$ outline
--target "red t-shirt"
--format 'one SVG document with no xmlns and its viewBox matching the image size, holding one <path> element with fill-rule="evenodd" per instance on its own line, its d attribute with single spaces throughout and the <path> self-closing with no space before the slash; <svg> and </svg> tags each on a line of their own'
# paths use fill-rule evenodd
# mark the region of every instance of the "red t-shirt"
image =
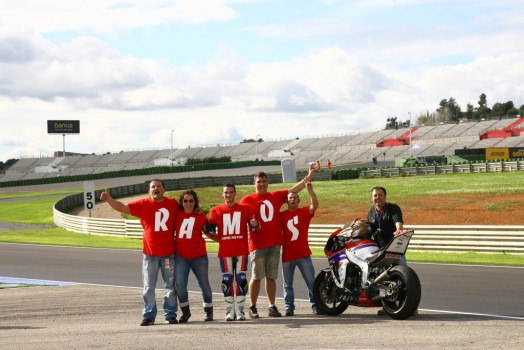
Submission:
<svg viewBox="0 0 524 350">
<path fill-rule="evenodd" d="M 175 253 L 180 256 L 186 259 L 192 259 L 207 255 L 206 243 L 203 237 L 203 228 L 206 221 L 206 215 L 203 213 L 199 214 L 193 213 L 185 213 L 184 211 L 180 210 L 177 214 L 175 221 Z"/>
<path fill-rule="evenodd" d="M 312 253 L 309 247 L 308 240 L 308 229 L 313 215 L 311 215 L 309 206 L 303 207 L 293 211 L 288 210 L 281 212 L 282 229 L 283 231 L 284 241 L 282 253 L 282 262 L 287 262 L 302 258 L 311 255 Z"/>
<path fill-rule="evenodd" d="M 144 229 L 143 238 L 143 253 L 152 256 L 168 256 L 174 254 L 174 228 L 175 216 L 179 209 L 177 200 L 165 196 L 163 202 L 156 202 L 149 198 L 135 201 L 128 204 L 132 215 L 139 218 Z"/>
<path fill-rule="evenodd" d="M 209 217 L 209 222 L 218 226 L 217 234 L 219 245 L 218 257 L 228 257 L 249 255 L 248 242 L 248 233 L 247 226 L 253 215 L 252 209 L 248 206 L 236 203 L 230 208 L 225 204 L 223 204 L 212 208 Z"/>
<path fill-rule="evenodd" d="M 260 223 L 260 227 L 256 229 L 256 232 L 250 235 L 249 244 L 250 251 L 265 248 L 272 247 L 283 244 L 282 231 L 280 217 L 280 209 L 287 201 L 288 190 L 278 190 L 261 194 L 254 193 L 244 196 L 239 203 L 249 205 L 252 209 L 256 218 Z"/>
</svg>

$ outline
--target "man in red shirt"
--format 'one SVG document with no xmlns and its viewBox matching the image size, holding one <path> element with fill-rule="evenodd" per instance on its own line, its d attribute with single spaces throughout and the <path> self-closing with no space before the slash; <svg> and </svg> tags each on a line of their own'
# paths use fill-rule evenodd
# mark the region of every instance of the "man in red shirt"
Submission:
<svg viewBox="0 0 524 350">
<path fill-rule="evenodd" d="M 250 259 L 252 263 L 252 271 L 251 278 L 249 282 L 249 293 L 251 305 L 249 311 L 250 318 L 258 318 L 259 316 L 256 305 L 260 291 L 261 279 L 265 277 L 265 288 L 269 303 L 268 310 L 269 317 L 280 317 L 281 315 L 275 304 L 276 290 L 276 281 L 278 273 L 278 268 L 280 260 L 280 248 L 283 242 L 282 230 L 280 219 L 280 209 L 287 200 L 287 194 L 290 192 L 298 193 L 305 188 L 305 183 L 310 182 L 318 169 L 316 169 L 315 163 L 310 163 L 308 175 L 288 190 L 279 190 L 268 192 L 268 182 L 267 175 L 263 172 L 257 173 L 254 178 L 255 193 L 250 194 L 243 197 L 240 203 L 249 205 L 253 210 L 255 217 L 260 224 L 256 231 L 250 234 L 249 241 Z"/>
<path fill-rule="evenodd" d="M 310 256 L 312 253 L 309 246 L 308 239 L 308 231 L 311 220 L 319 204 L 311 182 L 305 183 L 310 197 L 311 204 L 306 207 L 299 208 L 300 199 L 298 194 L 294 192 L 288 193 L 287 198 L 288 209 L 280 213 L 284 240 L 282 252 L 282 261 L 283 265 L 282 270 L 283 275 L 284 301 L 286 311 L 285 316 L 293 316 L 295 308 L 294 299 L 293 280 L 295 268 L 298 267 L 306 283 L 309 297 L 313 313 L 317 314 L 317 310 L 313 292 L 313 286 L 315 278 L 315 270 Z"/>
<path fill-rule="evenodd" d="M 122 213 L 133 215 L 139 218 L 144 229 L 143 236 L 143 257 L 142 272 L 144 289 L 143 290 L 144 307 L 143 312 L 143 319 L 140 325 L 145 326 L 153 325 L 157 314 L 157 308 L 155 294 L 155 290 L 159 269 L 161 272 L 164 283 L 164 299 L 163 306 L 166 323 L 177 324 L 177 297 L 175 285 L 174 260 L 174 227 L 175 217 L 178 210 L 178 203 L 176 199 L 164 197 L 165 187 L 161 180 L 155 179 L 150 182 L 149 189 L 149 198 L 139 200 L 126 204 L 116 200 L 110 195 L 108 188 L 102 193 L 100 199 L 107 202 L 112 208 Z"/>
<path fill-rule="evenodd" d="M 245 320 L 244 308 L 245 298 L 248 291 L 248 284 L 246 275 L 249 251 L 248 246 L 248 226 L 257 227 L 258 223 L 254 218 L 252 209 L 248 206 L 235 203 L 236 189 L 235 185 L 231 183 L 224 184 L 222 195 L 224 199 L 225 203 L 212 208 L 209 215 L 209 222 L 206 226 L 206 231 L 211 238 L 219 243 L 218 256 L 220 260 L 221 273 L 223 273 L 222 288 L 226 304 L 226 321 L 230 321 L 237 320 L 241 321 Z"/>
</svg>

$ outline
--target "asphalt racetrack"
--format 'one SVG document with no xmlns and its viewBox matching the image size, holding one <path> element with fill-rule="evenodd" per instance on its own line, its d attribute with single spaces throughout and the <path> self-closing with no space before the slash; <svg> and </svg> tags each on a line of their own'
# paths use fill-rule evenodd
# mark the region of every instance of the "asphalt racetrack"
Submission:
<svg viewBox="0 0 524 350">
<path fill-rule="evenodd" d="M 341 315 L 335 317 L 311 315 L 306 291 L 299 273 L 295 273 L 296 317 L 268 318 L 266 308 L 267 301 L 262 290 L 258 304 L 260 319 L 241 322 L 224 322 L 225 307 L 220 291 L 220 278 L 216 256 L 210 255 L 210 277 L 214 294 L 215 322 L 204 322 L 200 295 L 194 277 L 190 275 L 190 297 L 192 316 L 188 324 L 168 325 L 163 323 L 161 304 L 162 290 L 157 291 L 159 315 L 154 326 L 140 327 L 142 303 L 141 290 L 141 255 L 140 251 L 63 247 L 0 243 L 0 282 L 37 283 L 36 287 L 0 288 L 0 349 L 250 349 L 383 349 L 524 349 L 524 268 L 427 264 L 409 263 L 419 276 L 422 284 L 422 298 L 418 316 L 402 321 L 395 321 L 386 316 L 377 316 L 377 308 L 351 307 Z M 39 191 L 60 188 L 82 189 L 83 182 L 33 186 L 24 188 L 2 188 L 1 192 Z M 96 180 L 95 187 L 125 185 L 150 180 L 148 176 L 142 177 Z M 283 310 L 281 277 L 277 283 L 277 306 Z M 206 173 L 195 172 L 189 174 L 166 174 L 160 178 L 176 178 L 180 176 L 206 176 Z M 314 259 L 317 272 L 326 265 L 326 259 Z M 258 167 L 239 170 L 237 175 L 254 173 Z M 264 171 L 279 171 L 279 166 L 263 168 Z"/>
<path fill-rule="evenodd" d="M 522 349 L 524 345 L 524 304 L 521 300 L 524 287 L 524 268 L 423 264 L 411 263 L 422 281 L 422 298 L 419 315 L 404 321 L 396 321 L 376 314 L 377 308 L 350 307 L 344 314 L 335 317 L 311 315 L 305 289 L 298 272 L 295 278 L 295 288 L 298 299 L 296 317 L 268 318 L 265 308 L 268 300 L 262 294 L 258 305 L 261 319 L 241 322 L 225 322 L 223 318 L 225 308 L 220 291 L 220 276 L 216 256 L 210 255 L 210 278 L 214 293 L 215 322 L 204 322 L 199 293 L 191 293 L 190 298 L 193 316 L 188 324 L 168 325 L 163 323 L 161 308 L 161 289 L 156 293 L 160 308 L 156 326 L 140 328 L 142 302 L 140 269 L 141 253 L 137 251 L 10 244 L 0 243 L 0 276 L 33 279 L 50 285 L 19 288 L 0 289 L 0 349 L 32 349 L 36 347 L 54 349 L 157 349 L 171 347 L 198 349 L 430 349 Z M 277 306 L 283 310 L 281 278 L 278 280 Z M 325 259 L 314 259 L 317 272 L 325 266 Z M 191 275 L 189 290 L 199 291 L 195 281 Z M 60 285 L 55 281 L 80 283 Z"/>
</svg>

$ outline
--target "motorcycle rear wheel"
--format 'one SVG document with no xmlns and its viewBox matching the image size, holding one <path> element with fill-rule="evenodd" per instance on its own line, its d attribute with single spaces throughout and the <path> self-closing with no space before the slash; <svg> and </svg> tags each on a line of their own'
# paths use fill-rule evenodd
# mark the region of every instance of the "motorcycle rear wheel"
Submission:
<svg viewBox="0 0 524 350">
<path fill-rule="evenodd" d="M 391 277 L 381 283 L 392 286 L 393 293 L 390 295 L 383 298 L 382 303 L 385 313 L 393 319 L 402 320 L 412 316 L 417 309 L 421 298 L 421 287 L 419 279 L 416 273 L 410 267 L 403 265 L 399 265 L 392 268 L 389 273 Z"/>
<path fill-rule="evenodd" d="M 330 315 L 338 315 L 344 312 L 349 307 L 349 294 L 335 285 L 330 269 L 325 269 L 318 274 L 314 282 L 313 288 L 313 292 L 317 306 L 317 310 L 323 314 Z"/>
</svg>

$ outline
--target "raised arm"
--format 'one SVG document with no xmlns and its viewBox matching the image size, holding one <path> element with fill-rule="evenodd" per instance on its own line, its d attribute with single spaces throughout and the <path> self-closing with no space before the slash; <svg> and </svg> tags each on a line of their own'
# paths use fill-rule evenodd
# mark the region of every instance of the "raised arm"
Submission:
<svg viewBox="0 0 524 350">
<path fill-rule="evenodd" d="M 119 201 L 114 199 L 110 194 L 108 188 L 104 188 L 106 189 L 101 193 L 100 199 L 103 201 L 106 201 L 113 209 L 126 214 L 131 214 L 131 210 L 130 210 L 129 206 Z"/>
<path fill-rule="evenodd" d="M 316 163 L 310 163 L 308 172 L 307 176 L 296 184 L 290 189 L 287 191 L 297 193 L 304 189 L 306 187 L 306 183 L 311 181 L 313 179 L 314 175 L 318 169 Z"/>
<path fill-rule="evenodd" d="M 314 191 L 313 187 L 312 182 L 307 182 L 306 185 L 310 198 L 311 203 L 309 209 L 311 215 L 313 215 L 318 208 L 319 204 L 318 199 L 315 192 Z"/>
</svg>

